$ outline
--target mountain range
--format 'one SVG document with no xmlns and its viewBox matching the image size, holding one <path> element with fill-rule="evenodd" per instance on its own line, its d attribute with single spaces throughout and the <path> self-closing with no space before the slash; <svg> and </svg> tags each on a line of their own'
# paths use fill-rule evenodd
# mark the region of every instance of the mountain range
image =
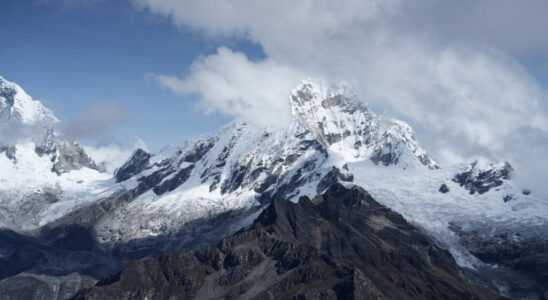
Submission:
<svg viewBox="0 0 548 300">
<path fill-rule="evenodd" d="M 309 298 L 356 297 L 358 288 L 377 298 L 414 298 L 420 295 L 431 298 L 491 298 L 496 296 L 483 288 L 511 297 L 548 297 L 548 201 L 533 191 L 522 189 L 512 181 L 513 167 L 507 162 L 491 162 L 479 157 L 467 163 L 442 167 L 421 147 L 411 126 L 405 122 L 374 114 L 347 84 L 327 85 L 314 80 L 304 80 L 288 93 L 293 119 L 289 125 L 262 127 L 236 120 L 210 133 L 154 153 L 138 149 L 112 174 L 102 170 L 76 141 L 64 137 L 61 123 L 51 111 L 25 93 L 21 87 L 0 77 L 0 263 L 0 292 L 14 299 L 23 297 L 48 298 L 152 298 L 173 296 L 207 298 L 201 291 L 208 284 L 217 291 L 216 297 L 237 298 L 253 281 L 256 288 L 244 295 L 248 298 L 259 298 L 295 296 Z M 301 287 L 290 294 L 279 294 L 288 287 L 274 287 L 274 281 L 282 284 L 288 270 L 305 277 L 324 270 L 326 278 L 300 280 L 286 283 Z M 272 286 L 255 284 L 265 274 L 271 274 Z M 352 250 L 342 246 L 336 252 L 334 242 L 356 246 Z M 389 273 L 399 279 L 393 281 L 383 278 Z M 282 253 L 273 250 L 281 245 L 288 248 Z M 297 256 L 297 263 L 282 258 Z M 406 277 L 418 273 L 416 282 Z M 136 282 L 135 272 L 142 275 Z M 347 293 L 339 290 L 348 286 Z"/>
</svg>

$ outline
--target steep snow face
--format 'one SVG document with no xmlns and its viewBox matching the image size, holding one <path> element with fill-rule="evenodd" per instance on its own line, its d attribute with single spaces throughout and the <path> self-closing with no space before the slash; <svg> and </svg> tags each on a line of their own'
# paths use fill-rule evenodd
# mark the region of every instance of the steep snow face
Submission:
<svg viewBox="0 0 548 300">
<path fill-rule="evenodd" d="M 10 120 L 14 119 L 29 125 L 39 123 L 51 124 L 59 122 L 51 110 L 45 107 L 38 101 L 33 100 L 20 86 L 12 82 L 6 80 L 0 76 L 0 123 L 5 123 Z"/>
<path fill-rule="evenodd" d="M 376 115 L 360 102 L 355 93 L 347 84 L 343 83 L 334 87 L 330 87 L 311 80 L 306 80 L 293 90 L 290 97 L 291 105 L 294 116 L 308 129 L 312 132 L 318 141 L 325 147 L 343 156 L 346 161 L 359 161 L 367 158 L 378 164 L 388 165 L 395 164 L 405 167 L 414 166 L 418 163 L 435 170 L 438 166 L 419 145 L 415 138 L 412 128 L 405 122 Z"/>
</svg>

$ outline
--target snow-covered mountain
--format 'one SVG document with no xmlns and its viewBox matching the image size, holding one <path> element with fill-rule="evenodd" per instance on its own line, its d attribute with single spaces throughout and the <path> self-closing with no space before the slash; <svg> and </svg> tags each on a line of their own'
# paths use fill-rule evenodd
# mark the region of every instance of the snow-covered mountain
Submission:
<svg viewBox="0 0 548 300">
<path fill-rule="evenodd" d="M 377 115 L 368 108 L 346 83 L 330 86 L 311 80 L 302 81 L 289 95 L 294 121 L 285 128 L 258 128 L 247 123 L 235 121 L 213 132 L 175 146 L 170 146 L 155 154 L 139 149 L 112 174 L 100 173 L 79 145 L 62 139 L 55 129 L 58 121 L 52 113 L 31 99 L 17 85 L 1 80 L 2 120 L 27 120 L 25 124 L 45 122 L 39 135 L 21 140 L 0 152 L 0 226 L 31 235 L 51 238 L 51 232 L 65 234 L 69 228 L 78 228 L 77 232 L 85 232 L 97 248 L 122 258 L 148 255 L 182 247 L 198 248 L 230 234 L 249 224 L 273 198 L 283 197 L 296 201 L 304 194 L 311 198 L 327 189 L 334 183 L 361 186 L 380 202 L 401 214 L 451 251 L 460 265 L 477 269 L 486 265 L 469 253 L 465 237 L 473 233 L 475 238 L 488 239 L 504 233 L 518 241 L 534 238 L 548 239 L 548 202 L 534 193 L 523 191 L 511 181 L 512 166 L 505 164 L 492 164 L 481 159 L 471 163 L 440 168 L 419 144 L 412 129 L 407 123 Z M 68 235 L 54 235 L 62 241 Z M 33 118 L 17 116 L 43 116 Z"/>
<path fill-rule="evenodd" d="M 97 190 L 98 180 L 105 180 L 109 178 L 109 174 L 103 174 L 98 171 L 94 161 L 89 157 L 78 143 L 66 140 L 61 137 L 57 129 L 60 122 L 55 116 L 52 111 L 45 107 L 38 101 L 34 100 L 19 86 L 0 77 L 0 226 L 19 230 L 35 228 L 40 224 L 37 217 L 45 210 L 58 206 L 61 199 L 64 206 L 71 202 L 76 206 L 84 204 L 86 199 L 94 198 Z"/>
<path fill-rule="evenodd" d="M 365 160 L 384 166 L 391 165 L 398 169 L 413 168 L 434 169 L 438 167 L 419 145 L 410 126 L 403 122 L 378 116 L 359 103 L 356 97 L 345 84 L 329 88 L 307 79 L 291 92 L 290 102 L 295 118 L 293 124 L 287 128 L 257 128 L 244 123 L 234 122 L 210 134 L 185 143 L 181 146 L 167 149 L 153 156 L 139 149 L 116 173 L 117 182 L 132 190 L 136 199 L 96 225 L 97 233 L 103 243 L 126 243 L 151 236 L 176 234 L 186 224 L 202 218 L 238 211 L 249 217 L 237 217 L 245 222 L 233 224 L 233 231 L 252 219 L 253 214 L 274 197 L 286 197 L 297 201 L 299 196 L 321 193 L 336 181 L 351 183 L 353 179 L 346 166 L 347 162 Z M 203 238 L 203 231 L 197 231 L 195 235 L 177 239 L 181 246 L 209 241 Z"/>
<path fill-rule="evenodd" d="M 308 80 L 304 80 L 291 94 L 291 106 L 294 115 L 306 129 L 310 131 L 321 145 L 342 156 L 348 162 L 369 159 L 374 162 L 385 165 L 396 164 L 407 166 L 416 164 L 417 161 L 433 170 L 439 167 L 419 145 L 416 139 L 412 128 L 405 122 L 376 115 L 360 102 L 357 95 L 346 82 L 334 87 L 331 87 Z"/>
</svg>

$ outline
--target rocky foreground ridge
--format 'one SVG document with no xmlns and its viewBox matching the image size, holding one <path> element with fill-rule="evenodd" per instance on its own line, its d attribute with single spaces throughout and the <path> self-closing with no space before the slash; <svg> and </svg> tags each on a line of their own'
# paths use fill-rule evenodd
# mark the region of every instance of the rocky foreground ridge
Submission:
<svg viewBox="0 0 548 300">
<path fill-rule="evenodd" d="M 281 198 L 273 200 L 253 224 L 218 242 L 196 251 L 184 249 L 170 252 L 160 257 L 132 261 L 125 265 L 121 272 L 102 280 L 94 287 L 78 294 L 75 299 L 317 299 L 494 299 L 499 297 L 486 290 L 475 287 L 462 276 L 458 266 L 448 252 L 438 247 L 416 228 L 405 221 L 402 216 L 375 201 L 366 191 L 358 187 L 347 188 L 336 183 L 324 193 L 312 198 L 302 197 L 297 204 Z"/>
</svg>

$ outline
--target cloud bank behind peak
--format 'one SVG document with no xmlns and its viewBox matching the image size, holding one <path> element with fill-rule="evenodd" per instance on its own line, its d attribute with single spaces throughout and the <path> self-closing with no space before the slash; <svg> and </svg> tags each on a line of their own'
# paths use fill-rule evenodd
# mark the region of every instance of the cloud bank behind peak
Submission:
<svg viewBox="0 0 548 300">
<path fill-rule="evenodd" d="M 197 107 L 206 112 L 220 112 L 259 123 L 290 118 L 287 97 L 292 87 L 304 77 L 320 77 L 332 81 L 347 80 L 371 107 L 391 116 L 407 120 L 417 131 L 418 137 L 432 156 L 443 164 L 467 159 L 479 153 L 493 159 L 510 160 L 522 174 L 523 182 L 543 189 L 548 161 L 545 156 L 548 151 L 548 97 L 546 89 L 515 58 L 524 55 L 538 55 L 546 60 L 548 56 L 548 44 L 541 30 L 548 27 L 548 19 L 542 17 L 548 9 L 545 1 L 528 1 L 517 9 L 515 1 L 462 1 L 458 5 L 441 1 L 422 0 L 412 1 L 287 1 L 253 2 L 233 0 L 220 2 L 214 1 L 134 0 L 136 7 L 169 17 L 176 26 L 192 28 L 214 38 L 220 36 L 251 40 L 261 46 L 266 56 L 263 60 L 251 61 L 242 53 L 236 53 L 222 46 L 217 53 L 199 59 L 192 65 L 189 76 L 181 78 L 170 75 L 153 75 L 156 81 L 175 92 L 198 95 Z"/>
</svg>

